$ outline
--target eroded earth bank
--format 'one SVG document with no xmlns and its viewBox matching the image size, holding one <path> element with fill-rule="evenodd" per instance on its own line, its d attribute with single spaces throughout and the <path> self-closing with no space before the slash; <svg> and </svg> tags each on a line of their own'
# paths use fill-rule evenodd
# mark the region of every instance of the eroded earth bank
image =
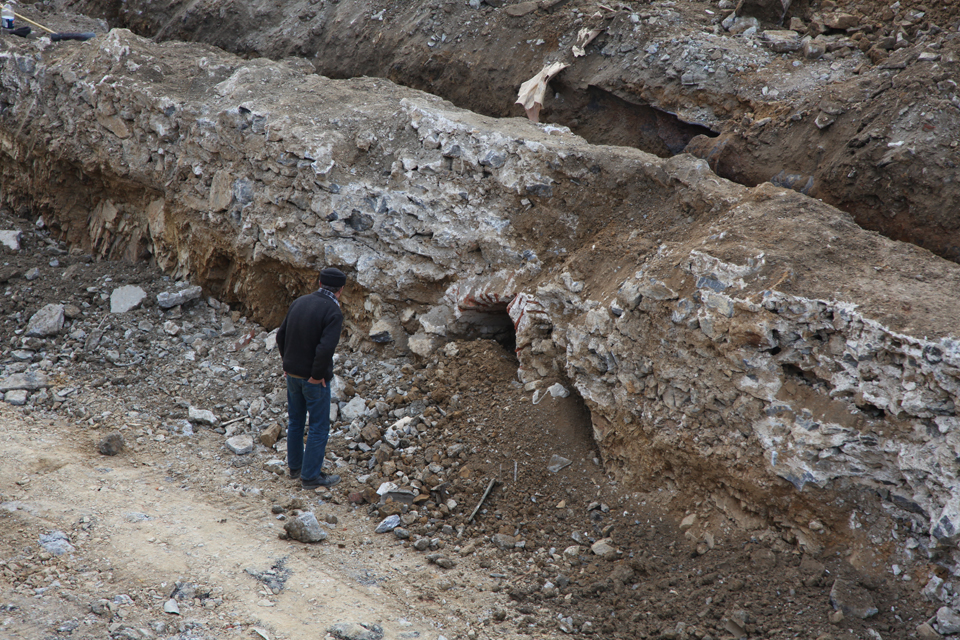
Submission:
<svg viewBox="0 0 960 640">
<path fill-rule="evenodd" d="M 250 634 L 255 625 L 281 637 L 305 637 L 358 614 L 345 608 L 322 612 L 316 630 L 293 625 L 298 597 L 276 584 L 260 594 L 278 609 L 241 595 L 246 545 L 277 544 L 294 558 L 317 553 L 329 572 L 342 563 L 336 549 L 387 544 L 369 532 L 384 515 L 400 514 L 406 539 L 392 534 L 396 558 L 369 561 L 397 565 L 385 611 L 418 610 L 417 629 L 408 629 L 391 613 L 371 613 L 392 637 L 429 637 L 441 621 L 455 637 L 600 633 L 607 637 L 906 637 L 956 633 L 960 522 L 957 303 L 960 266 L 927 251 L 862 229 L 849 214 L 803 194 L 767 183 L 752 188 L 718 177 L 707 161 L 686 154 L 664 159 L 630 147 L 593 146 L 563 126 L 481 116 L 383 79 L 330 80 L 304 60 L 243 59 L 208 45 L 152 41 L 117 28 L 83 44 L 4 38 L 0 57 L 0 173 L 10 246 L 4 302 L 5 391 L 24 408 L 6 408 L 11 439 L 4 452 L 5 519 L 22 534 L 4 540 L 12 624 L 25 634 Z M 283 402 L 269 335 L 294 297 L 308 290 L 317 268 L 329 263 L 349 272 L 338 436 L 332 458 L 348 479 L 332 493 L 293 501 L 265 443 L 240 456 L 223 449 L 224 437 L 253 436 L 282 422 Z M 90 572 L 97 553 L 135 555 L 165 536 L 129 531 L 142 514 L 173 526 L 189 519 L 183 501 L 138 497 L 156 513 L 92 496 L 66 510 L 72 476 L 103 474 L 94 446 L 106 426 L 128 432 L 122 479 L 106 481 L 122 492 L 161 468 L 195 504 L 210 490 L 232 496 L 250 522 L 229 530 L 238 547 L 179 566 L 220 582 L 193 598 L 198 626 L 154 625 L 171 595 L 160 559 L 116 570 L 129 594 L 103 594 Z M 303 547 L 276 538 L 277 519 L 311 507 L 347 521 L 340 544 Z M 37 534 L 71 527 L 81 560 L 38 555 Z M 143 309 L 113 311 L 108 277 L 146 290 Z M 25 612 L 59 596 L 78 622 L 67 631 Z M 35 451 L 43 431 L 64 460 L 75 450 L 84 462 L 60 465 Z M 500 480 L 486 514 L 467 520 L 492 478 Z M 56 325 L 38 334 L 30 320 L 48 303 Z M 150 270 L 202 286 L 204 302 Z M 42 591 L 57 571 L 74 599 Z M 253 573 L 293 571 L 277 554 Z M 202 427 L 194 407 L 228 413 Z M 389 479 L 398 489 L 385 504 L 375 490 Z M 560 471 L 547 470 L 554 453 L 576 462 Z M 92 610 L 92 594 L 124 599 Z M 81 535 L 99 521 L 111 534 Z M 192 545 L 210 544 L 209 532 L 192 537 Z M 419 561 L 424 580 L 404 570 Z M 121 281 L 109 269 L 133 269 Z"/>
</svg>

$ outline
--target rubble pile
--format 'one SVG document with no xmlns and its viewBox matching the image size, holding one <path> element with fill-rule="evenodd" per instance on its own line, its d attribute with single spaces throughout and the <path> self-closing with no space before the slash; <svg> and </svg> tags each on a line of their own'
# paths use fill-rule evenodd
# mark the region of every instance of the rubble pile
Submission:
<svg viewBox="0 0 960 640">
<path fill-rule="evenodd" d="M 368 339 L 427 358 L 450 339 L 516 332 L 521 381 L 532 391 L 566 380 L 586 401 L 604 460 L 624 480 L 666 476 L 681 484 L 709 479 L 762 523 L 771 519 L 805 536 L 809 519 L 844 522 L 853 503 L 872 506 L 879 495 L 889 516 L 929 540 L 931 555 L 949 554 L 958 532 L 957 481 L 949 463 L 956 451 L 955 303 L 943 295 L 960 277 L 956 266 L 860 230 L 845 215 L 791 191 L 765 186 L 751 190 L 714 178 L 704 162 L 683 155 L 666 161 L 633 150 L 592 147 L 562 128 L 513 121 L 498 123 L 457 110 L 436 99 L 375 80 L 333 81 L 306 73 L 297 63 L 247 62 L 191 44 L 153 44 L 117 29 L 84 48 L 39 50 L 29 41 L 1 56 L 8 122 L 25 122 L 28 139 L 5 127 L 2 169 L 9 203 L 33 202 L 60 235 L 105 257 L 150 254 L 164 270 L 188 275 L 229 302 L 240 300 L 265 324 L 277 324 L 288 302 L 310 282 L 318 265 L 337 264 L 353 275 L 353 296 L 364 299 L 348 317 L 346 343 L 353 349 Z M 171 318 L 154 326 L 202 360 L 205 337 L 187 315 L 184 325 Z M 205 376 L 242 376 L 240 359 L 177 380 L 183 387 L 209 384 Z M 396 423 L 384 446 L 395 449 L 419 427 L 385 405 Z M 98 166 L 101 186 L 85 189 L 75 167 Z M 123 366 L 142 356 L 129 346 L 103 355 Z M 829 533 L 856 541 L 862 533 L 837 524 Z M 357 461 L 393 462 L 360 448 Z M 33 144 L 39 135 L 57 139 L 56 149 Z M 182 294 L 168 291 L 157 305 L 176 304 Z M 194 311 L 216 322 L 216 308 Z M 771 490 L 789 499 L 771 505 Z M 84 341 L 100 340 L 93 326 Z"/>
<path fill-rule="evenodd" d="M 689 638 L 724 633 L 732 623 L 777 639 L 796 633 L 786 616 L 819 635 L 833 629 L 828 617 L 852 629 L 910 630 L 957 597 L 949 585 L 931 580 L 927 602 L 917 600 L 908 581 L 884 584 L 827 551 L 765 527 L 744 533 L 703 496 L 681 521 L 674 524 L 658 491 L 637 493 L 607 476 L 590 433 L 590 414 L 563 384 L 523 385 L 516 378 L 516 355 L 492 340 L 450 341 L 427 360 L 371 341 L 340 353 L 333 390 L 335 416 L 327 463 L 345 478 L 337 487 L 304 493 L 288 476 L 284 456 L 284 388 L 271 334 L 218 301 L 145 266 L 94 260 L 55 241 L 30 221 L 0 215 L 3 226 L 20 230 L 21 249 L 4 254 L 8 319 L 0 384 L 28 376 L 46 383 L 7 406 L 22 423 L 44 425 L 63 439 L 80 438 L 100 465 L 160 467 L 170 488 L 186 494 L 195 487 L 194 507 L 209 501 L 236 505 L 248 531 L 270 521 L 281 526 L 262 533 L 289 544 L 328 545 L 342 558 L 367 547 L 417 554 L 433 573 L 420 587 L 423 597 L 464 598 L 475 589 L 486 603 L 479 617 L 462 621 L 503 637 L 553 637 L 597 633 L 610 637 L 686 633 Z M 25 470 L 0 499 L 0 512 L 29 531 L 39 527 L 38 544 L 2 549 L 0 569 L 10 589 L 5 611 L 26 621 L 27 602 L 41 598 L 55 630 L 107 635 L 205 638 L 262 626 L 255 614 L 241 608 L 239 594 L 195 568 L 172 584 L 154 584 L 106 565 L 90 555 L 97 540 L 120 535 L 102 516 L 87 515 L 48 533 L 19 492 L 50 480 Z M 261 607 L 271 607 L 288 586 L 309 578 L 295 561 L 265 570 L 243 568 L 259 586 Z M 52 306 L 72 307 L 58 329 L 38 338 L 25 335 L 32 318 Z M 130 507 L 118 518 L 160 545 L 159 517 Z M 883 520 L 860 515 L 865 526 L 882 530 Z M 678 611 L 676 597 L 705 603 Z M 221 540 L 209 552 L 223 554 L 233 543 Z M 122 299 L 141 301 L 135 309 L 113 306 Z M 344 297 L 347 312 L 364 302 Z M 56 595 L 68 614 L 48 603 Z M 786 602 L 776 592 L 792 589 Z"/>
</svg>

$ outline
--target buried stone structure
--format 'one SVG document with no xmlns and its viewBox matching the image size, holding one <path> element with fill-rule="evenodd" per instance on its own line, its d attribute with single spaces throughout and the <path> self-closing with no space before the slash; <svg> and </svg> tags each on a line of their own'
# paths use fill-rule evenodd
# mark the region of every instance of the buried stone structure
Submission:
<svg viewBox="0 0 960 640">
<path fill-rule="evenodd" d="M 278 324 L 289 301 L 312 286 L 318 266 L 335 265 L 348 272 L 347 330 L 353 343 L 367 338 L 426 356 L 453 338 L 514 333 L 520 379 L 542 392 L 558 380 L 577 391 L 591 410 L 594 434 L 609 470 L 631 487 L 664 483 L 699 492 L 746 528 L 779 525 L 789 538 L 810 549 L 839 544 L 879 550 L 902 563 L 935 561 L 956 575 L 960 534 L 960 427 L 955 404 L 960 394 L 960 305 L 950 293 L 960 287 L 960 266 L 856 227 L 849 216 L 800 194 L 768 185 L 750 189 L 720 179 L 701 161 L 685 155 L 665 160 L 631 149 L 591 146 L 561 127 L 479 117 L 431 96 L 372 79 L 336 81 L 312 74 L 310 65 L 241 59 L 199 44 L 156 44 L 119 29 L 83 45 L 44 48 L 36 42 L 13 43 L 0 52 L 0 167 L 4 205 L 33 213 L 65 237 L 105 258 L 150 259 L 177 276 L 188 276 L 222 299 L 240 301 L 265 324 Z M 851 558 L 868 565 L 866 551 Z"/>
</svg>

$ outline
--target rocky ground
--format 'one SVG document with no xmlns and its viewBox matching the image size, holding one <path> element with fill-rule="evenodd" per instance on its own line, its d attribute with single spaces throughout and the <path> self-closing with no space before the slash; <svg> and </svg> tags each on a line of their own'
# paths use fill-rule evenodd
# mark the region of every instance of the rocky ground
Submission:
<svg viewBox="0 0 960 640">
<path fill-rule="evenodd" d="M 34 3 L 20 10 L 54 29 L 103 31 L 123 25 L 160 40 L 190 39 L 287 61 L 238 60 L 206 45 L 146 42 L 118 29 L 86 45 L 0 37 L 0 164 L 3 174 L 0 247 L 0 429 L 0 635 L 20 638 L 418 637 L 935 638 L 960 633 L 955 521 L 956 400 L 954 264 L 858 229 L 845 215 L 788 190 L 732 186 L 708 170 L 748 185 L 771 181 L 844 207 L 863 225 L 956 259 L 955 201 L 958 14 L 953 3 L 742 2 L 735 16 L 732 2 L 431 2 L 145 3 Z M 270 329 L 285 300 L 303 291 L 321 257 L 346 267 L 357 283 L 344 296 L 348 320 L 337 368 L 337 415 L 328 460 L 345 481 L 330 491 L 304 492 L 284 475 L 284 388 Z M 592 147 L 560 127 L 482 118 L 379 80 L 328 81 L 308 74 L 385 76 L 494 116 L 519 116 L 515 89 L 545 62 L 572 62 L 551 86 L 542 116 L 596 141 L 683 156 L 664 161 L 631 150 Z M 487 315 L 477 327 L 500 340 L 464 340 L 453 311 Z M 577 59 L 570 52 L 582 27 L 602 31 Z M 763 12 L 772 4 L 789 5 L 781 25 Z M 808 457 L 819 478 L 792 476 Z M 508 318 L 516 319 L 523 363 L 518 361 Z M 393 191 L 414 193 L 394 209 Z"/>
<path fill-rule="evenodd" d="M 6 209 L 0 223 L 9 246 L 3 252 L 3 388 L 0 501 L 0 629 L 10 638 L 317 638 L 467 638 L 556 637 L 581 634 L 623 638 L 932 638 L 955 622 L 947 604 L 958 596 L 939 576 L 897 571 L 885 576 L 856 571 L 839 548 L 805 544 L 766 528 L 748 533 L 700 497 L 662 488 L 650 493 L 626 492 L 606 476 L 590 436 L 588 410 L 560 387 L 532 392 L 516 381 L 516 356 L 497 341 L 452 342 L 428 361 L 367 339 L 344 347 L 338 361 L 337 415 L 327 463 L 345 479 L 333 489 L 306 493 L 284 475 L 284 390 L 271 332 L 150 267 L 94 260 L 55 242 L 35 220 L 16 218 Z M 872 526 L 867 512 L 857 526 Z"/>
<path fill-rule="evenodd" d="M 708 160 L 718 175 L 751 186 L 768 181 L 812 195 L 851 213 L 862 227 L 922 246 L 955 262 L 960 256 L 960 235 L 955 217 L 940 205 L 960 198 L 955 175 L 960 156 L 954 133 L 959 125 L 960 5 L 944 0 L 745 0 L 672 0 L 601 2 L 597 0 L 486 1 L 296 0 L 282 4 L 216 0 L 201 4 L 170 0 L 71 0 L 33 4 L 42 16 L 62 20 L 65 11 L 79 11 L 153 39 L 205 42 L 248 57 L 299 58 L 311 62 L 319 73 L 334 78 L 378 76 L 449 99 L 462 108 L 497 117 L 523 117 L 524 109 L 516 103 L 518 88 L 550 62 L 569 64 L 549 85 L 540 120 L 565 125 L 594 144 L 634 146 L 664 157 L 686 151 Z M 579 42 L 585 55 L 574 55 Z"/>
</svg>

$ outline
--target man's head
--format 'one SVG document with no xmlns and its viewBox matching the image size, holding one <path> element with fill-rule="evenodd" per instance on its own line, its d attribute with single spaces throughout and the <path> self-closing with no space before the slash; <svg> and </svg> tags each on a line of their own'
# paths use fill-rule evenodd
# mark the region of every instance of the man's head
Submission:
<svg viewBox="0 0 960 640">
<path fill-rule="evenodd" d="M 335 294 L 339 294 L 346 282 L 346 275 L 338 269 L 331 267 L 321 270 L 319 278 L 321 288 L 325 289 Z"/>
</svg>

